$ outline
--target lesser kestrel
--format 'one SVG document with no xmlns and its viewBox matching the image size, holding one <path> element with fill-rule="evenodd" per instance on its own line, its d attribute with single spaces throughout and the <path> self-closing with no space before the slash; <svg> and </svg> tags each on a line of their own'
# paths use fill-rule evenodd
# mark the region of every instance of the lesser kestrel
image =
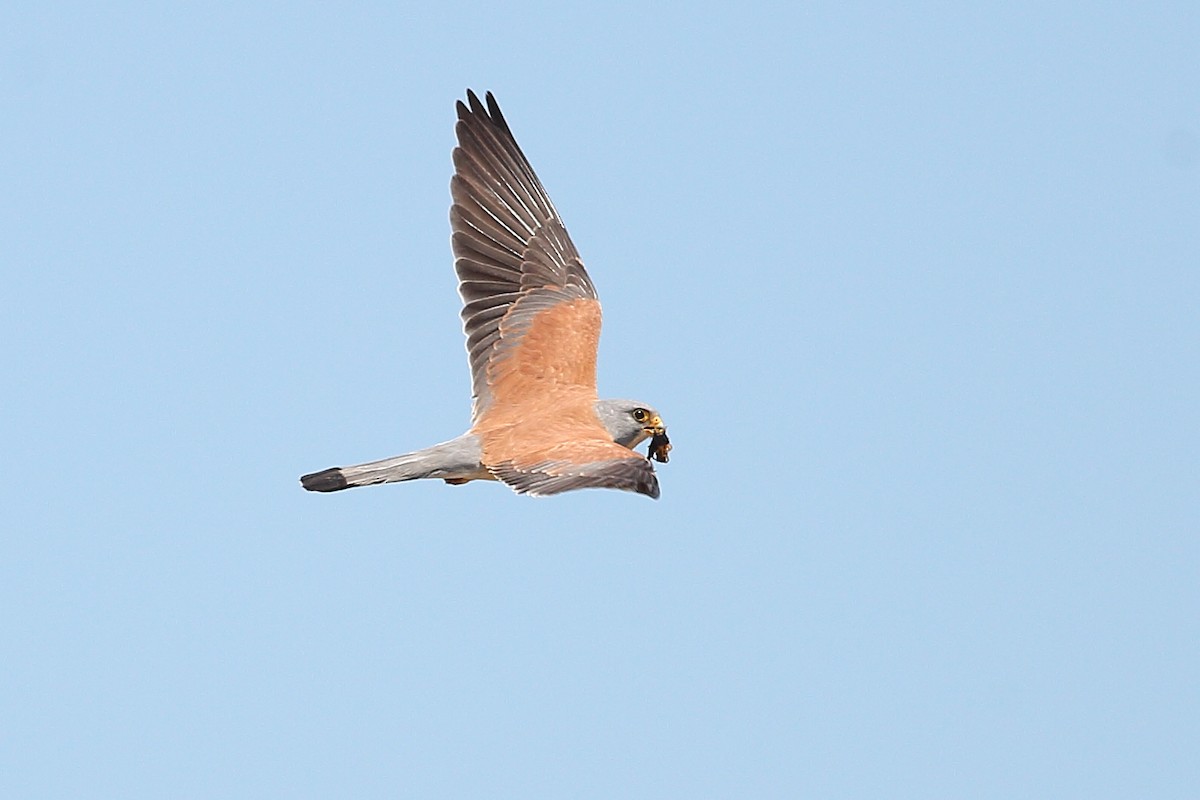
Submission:
<svg viewBox="0 0 1200 800">
<path fill-rule="evenodd" d="M 597 398 L 596 359 L 601 323 L 600 303 L 584 265 L 547 193 L 516 142 L 491 92 L 484 103 L 470 90 L 465 103 L 458 101 L 451 213 L 452 239 L 473 388 L 472 425 L 466 434 L 430 448 L 374 462 L 328 469 L 301 477 L 303 488 L 324 493 L 357 486 L 432 477 L 457 485 L 478 479 L 501 480 L 520 494 L 547 495 L 588 487 L 617 488 L 658 498 L 660 490 L 651 460 L 631 448 L 650 437 L 650 456 L 665 463 L 670 446 L 660 414 L 648 403 Z"/>
</svg>

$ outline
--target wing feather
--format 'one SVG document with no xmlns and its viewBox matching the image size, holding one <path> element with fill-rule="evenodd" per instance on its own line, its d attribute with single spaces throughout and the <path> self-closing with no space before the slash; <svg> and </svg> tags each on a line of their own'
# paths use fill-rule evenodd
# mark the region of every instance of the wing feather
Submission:
<svg viewBox="0 0 1200 800">
<path fill-rule="evenodd" d="M 583 298 L 596 300 L 595 290 L 579 256 L 546 191 L 517 144 L 493 96 L 486 95 L 486 105 L 471 91 L 465 103 L 459 101 L 456 131 L 459 144 L 454 153 L 455 175 L 451 181 L 453 246 L 460 293 L 464 302 L 462 314 L 472 375 L 473 417 L 477 423 L 494 401 L 496 384 L 503 381 L 497 367 L 521 342 L 534 316 L 557 303 Z M 594 393 L 594 367 L 597 332 L 589 326 L 577 331 L 565 326 L 558 335 L 579 340 L 554 351 L 590 362 Z M 547 365 L 548 373 L 587 374 L 578 372 Z"/>
<path fill-rule="evenodd" d="M 520 468 L 507 461 L 490 468 L 492 474 L 519 493 L 542 496 L 583 488 L 608 488 L 636 492 L 657 499 L 661 493 L 653 467 L 647 459 L 635 454 L 630 458 L 626 449 L 626 455 L 609 460 L 581 463 L 554 461 L 542 461 Z"/>
</svg>

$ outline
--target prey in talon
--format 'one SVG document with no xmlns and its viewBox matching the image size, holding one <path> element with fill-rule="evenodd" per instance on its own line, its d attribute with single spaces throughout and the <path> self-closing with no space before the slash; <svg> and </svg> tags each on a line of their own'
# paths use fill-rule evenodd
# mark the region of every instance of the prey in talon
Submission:
<svg viewBox="0 0 1200 800">
<path fill-rule="evenodd" d="M 665 429 L 662 429 L 661 432 L 657 432 L 653 435 L 650 443 L 648 455 L 652 459 L 662 463 L 667 463 L 669 460 L 669 452 L 672 448 Z"/>
</svg>

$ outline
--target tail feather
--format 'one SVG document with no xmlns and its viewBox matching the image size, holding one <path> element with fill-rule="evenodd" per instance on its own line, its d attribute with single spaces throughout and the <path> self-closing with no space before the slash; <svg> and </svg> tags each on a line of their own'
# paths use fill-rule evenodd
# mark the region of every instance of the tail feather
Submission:
<svg viewBox="0 0 1200 800">
<path fill-rule="evenodd" d="M 325 492 L 330 492 L 348 488 L 349 484 L 342 472 L 341 468 L 334 467 L 315 473 L 305 475 L 300 478 L 303 488 L 310 491 Z"/>
<path fill-rule="evenodd" d="M 302 487 L 310 491 L 331 492 L 353 487 L 405 481 L 428 477 L 433 470 L 428 458 L 424 457 L 424 450 L 379 461 L 346 467 L 334 467 L 301 477 Z"/>
<path fill-rule="evenodd" d="M 462 479 L 467 480 L 477 477 L 480 470 L 478 439 L 470 434 L 430 448 L 377 461 L 346 467 L 335 467 L 302 476 L 300 480 L 304 489 L 319 492 L 331 492 L 359 486 L 407 481 L 424 478 Z"/>
</svg>

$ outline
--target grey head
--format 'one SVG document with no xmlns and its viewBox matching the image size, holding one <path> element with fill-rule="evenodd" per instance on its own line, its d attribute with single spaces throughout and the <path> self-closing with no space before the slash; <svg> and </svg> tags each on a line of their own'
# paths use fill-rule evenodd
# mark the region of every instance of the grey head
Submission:
<svg viewBox="0 0 1200 800">
<path fill-rule="evenodd" d="M 603 425 L 617 443 L 631 449 L 652 436 L 665 434 L 665 429 L 660 414 L 654 407 L 642 402 L 623 399 L 603 399 L 596 402 L 594 408 Z"/>
</svg>

